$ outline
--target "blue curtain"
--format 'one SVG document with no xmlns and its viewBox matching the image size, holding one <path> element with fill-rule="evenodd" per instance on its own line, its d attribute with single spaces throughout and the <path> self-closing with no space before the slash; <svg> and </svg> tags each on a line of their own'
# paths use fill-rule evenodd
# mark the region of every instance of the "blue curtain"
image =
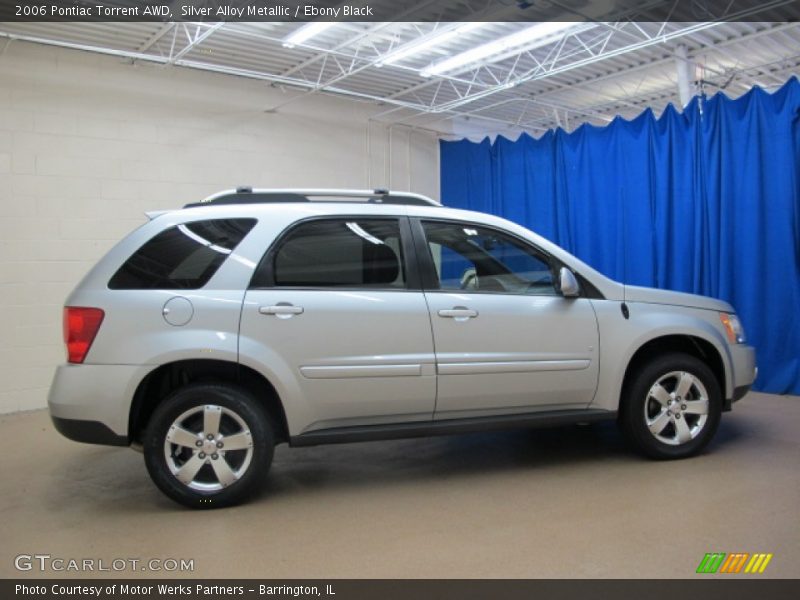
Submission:
<svg viewBox="0 0 800 600">
<path fill-rule="evenodd" d="M 629 122 L 618 117 L 605 128 L 583 125 L 574 132 L 550 131 L 537 140 L 524 133 L 518 140 L 441 142 L 441 192 L 444 205 L 493 213 L 521 224 L 552 240 L 608 276 L 627 283 L 697 293 L 730 301 L 740 315 L 750 342 L 756 347 L 760 372 L 755 388 L 767 392 L 800 394 L 800 92 L 800 82 L 794 78 L 772 95 L 757 87 L 734 101 L 719 93 L 709 99 L 696 97 L 681 114 L 670 105 L 658 120 L 649 109 Z"/>
</svg>

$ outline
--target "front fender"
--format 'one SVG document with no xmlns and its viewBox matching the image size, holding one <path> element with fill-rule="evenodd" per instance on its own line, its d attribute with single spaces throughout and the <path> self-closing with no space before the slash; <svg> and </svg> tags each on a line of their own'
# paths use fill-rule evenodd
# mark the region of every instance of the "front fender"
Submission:
<svg viewBox="0 0 800 600">
<path fill-rule="evenodd" d="M 618 410 L 626 370 L 636 352 L 647 343 L 662 337 L 675 335 L 695 337 L 708 342 L 720 356 L 724 373 L 723 395 L 727 398 L 733 393 L 732 357 L 717 311 L 647 303 L 628 303 L 629 319 L 622 316 L 621 301 L 593 301 L 598 318 L 598 325 L 600 332 L 600 372 L 597 391 L 590 407 Z"/>
</svg>

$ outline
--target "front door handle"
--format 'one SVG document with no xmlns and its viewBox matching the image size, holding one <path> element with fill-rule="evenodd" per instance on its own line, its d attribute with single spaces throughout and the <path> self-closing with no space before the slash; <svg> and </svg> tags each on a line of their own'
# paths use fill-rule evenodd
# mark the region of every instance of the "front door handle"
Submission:
<svg viewBox="0 0 800 600">
<path fill-rule="evenodd" d="M 438 316 L 446 318 L 452 318 L 458 320 L 465 320 L 471 318 L 476 318 L 478 315 L 478 311 L 461 306 L 457 306 L 451 309 L 443 309 L 438 311 Z"/>
<path fill-rule="evenodd" d="M 276 305 L 266 306 L 259 307 L 259 314 L 282 316 L 284 317 L 302 314 L 304 312 L 304 308 L 286 303 L 280 303 Z"/>
</svg>

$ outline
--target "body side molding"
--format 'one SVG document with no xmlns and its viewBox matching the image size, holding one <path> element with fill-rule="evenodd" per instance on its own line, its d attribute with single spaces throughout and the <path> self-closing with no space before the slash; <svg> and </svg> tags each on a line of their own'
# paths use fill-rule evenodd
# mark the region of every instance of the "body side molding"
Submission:
<svg viewBox="0 0 800 600">
<path fill-rule="evenodd" d="M 579 409 L 516 414 L 509 415 L 393 424 L 331 428 L 313 431 L 290 437 L 290 445 L 296 447 L 335 443 L 343 443 L 424 437 L 441 435 L 558 426 L 584 422 L 590 422 L 616 419 L 617 412 L 598 409 Z"/>
</svg>

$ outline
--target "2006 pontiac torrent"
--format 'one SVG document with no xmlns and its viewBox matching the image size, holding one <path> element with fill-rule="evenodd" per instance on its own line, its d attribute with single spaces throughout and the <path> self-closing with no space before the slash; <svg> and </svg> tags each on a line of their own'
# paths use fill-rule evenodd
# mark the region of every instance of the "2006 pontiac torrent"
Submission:
<svg viewBox="0 0 800 600">
<path fill-rule="evenodd" d="M 756 375 L 755 358 L 733 309 L 727 302 L 694 295 L 625 285 L 610 280 L 549 241 L 511 222 L 489 215 L 446 208 L 423 196 L 380 190 L 254 190 L 242 187 L 178 209 L 149 214 L 150 220 L 116 245 L 85 277 L 68 298 L 63 312 L 67 362 L 57 368 L 48 399 L 54 426 L 67 438 L 90 443 L 141 447 L 152 481 L 169 497 L 191 507 L 227 506 L 245 499 L 263 482 L 277 443 L 299 446 L 616 419 L 637 450 L 654 459 L 684 458 L 698 453 L 714 435 L 722 414 L 747 392 Z"/>
</svg>

